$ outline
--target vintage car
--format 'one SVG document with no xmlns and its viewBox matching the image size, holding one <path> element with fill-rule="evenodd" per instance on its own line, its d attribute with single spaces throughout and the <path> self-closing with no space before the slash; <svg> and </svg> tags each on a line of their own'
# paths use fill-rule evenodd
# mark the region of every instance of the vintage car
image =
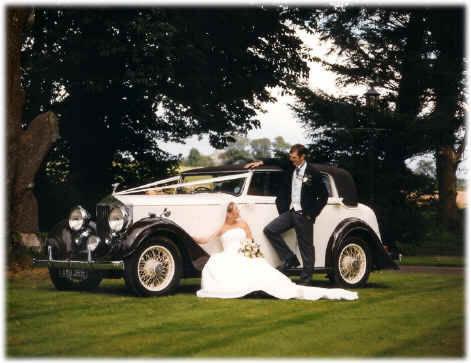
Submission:
<svg viewBox="0 0 471 363">
<path fill-rule="evenodd" d="M 137 296 L 156 296 L 170 293 L 178 287 L 181 278 L 199 276 L 210 255 L 221 250 L 220 240 L 215 240 L 199 246 L 191 236 L 209 236 L 223 223 L 226 207 L 231 200 L 238 204 L 242 218 L 248 222 L 264 256 L 272 266 L 277 267 L 281 262 L 263 232 L 263 228 L 278 215 L 275 203 L 275 197 L 283 171 L 279 167 L 266 165 L 251 169 L 236 165 L 191 169 L 171 178 L 124 190 L 115 189 L 112 194 L 96 205 L 96 218 L 92 220 L 90 212 L 79 206 L 72 209 L 68 218 L 58 223 L 50 232 L 46 241 L 47 258 L 34 260 L 34 266 L 47 266 L 53 283 L 58 290 L 96 288 L 103 278 L 124 278 L 126 284 Z M 321 173 L 329 194 L 328 202 L 313 225 L 315 253 L 314 271 L 327 274 L 330 280 L 340 286 L 353 288 L 365 285 L 372 269 L 398 269 L 382 242 L 375 212 L 367 206 L 358 202 L 356 188 L 352 177 L 346 170 L 331 166 L 316 164 Z M 284 236 L 290 247 L 301 260 L 294 230 L 288 230 Z M 300 266 L 288 272 L 294 273 L 300 270 Z"/>
</svg>

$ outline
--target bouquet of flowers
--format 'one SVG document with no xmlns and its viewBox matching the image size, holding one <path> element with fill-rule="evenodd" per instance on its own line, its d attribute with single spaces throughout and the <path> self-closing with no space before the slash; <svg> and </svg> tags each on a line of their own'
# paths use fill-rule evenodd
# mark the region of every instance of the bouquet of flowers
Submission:
<svg viewBox="0 0 471 363">
<path fill-rule="evenodd" d="M 260 249 L 260 245 L 254 241 L 250 239 L 246 239 L 245 241 L 241 242 L 241 247 L 238 252 L 242 254 L 246 257 L 250 258 L 263 257 L 263 255 Z"/>
</svg>

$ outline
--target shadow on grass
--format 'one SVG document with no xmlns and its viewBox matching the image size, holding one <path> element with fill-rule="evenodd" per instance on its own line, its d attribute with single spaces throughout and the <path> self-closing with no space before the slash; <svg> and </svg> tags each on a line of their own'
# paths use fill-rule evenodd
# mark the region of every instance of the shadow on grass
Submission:
<svg viewBox="0 0 471 363">
<path fill-rule="evenodd" d="M 177 289 L 176 293 L 179 294 L 196 294 L 196 293 L 201 287 L 201 285 L 199 284 L 185 284 L 187 285 L 182 285 Z"/>
<path fill-rule="evenodd" d="M 122 286 L 101 286 L 94 290 L 88 292 L 95 294 L 117 295 L 121 296 L 134 297 L 135 295 L 126 287 L 124 282 Z"/>
<path fill-rule="evenodd" d="M 391 287 L 391 286 L 386 284 L 380 283 L 373 283 L 369 282 L 361 289 L 390 289 Z"/>
<path fill-rule="evenodd" d="M 126 287 L 124 280 L 115 280 L 117 283 L 110 284 L 102 283 L 100 286 L 93 290 L 88 291 L 84 291 L 84 293 L 103 295 L 108 295 L 132 297 L 136 296 Z M 200 282 L 186 282 L 184 279 L 173 295 L 177 294 L 188 295 L 196 295 L 196 293 L 201 287 Z M 327 280 L 322 280 L 314 279 L 312 286 L 324 288 L 339 288 Z M 392 286 L 382 283 L 369 282 L 361 289 L 390 289 Z M 273 299 L 273 297 L 261 291 L 256 291 L 246 296 L 245 298 L 252 299 L 265 298 L 269 298 Z M 43 287 L 38 287 L 39 289 L 47 291 L 58 291 L 52 286 L 47 286 Z M 297 283 L 297 278 L 291 280 L 295 283 Z"/>
<path fill-rule="evenodd" d="M 95 289 L 91 290 L 65 290 L 59 291 L 65 293 L 70 292 L 80 292 L 99 295 L 98 294 L 106 295 L 127 296 L 131 297 L 136 296 L 125 286 L 124 281 L 122 285 L 101 285 Z M 45 287 L 38 287 L 38 289 L 45 291 L 56 292 L 58 291 L 55 287 L 51 286 Z"/>
</svg>

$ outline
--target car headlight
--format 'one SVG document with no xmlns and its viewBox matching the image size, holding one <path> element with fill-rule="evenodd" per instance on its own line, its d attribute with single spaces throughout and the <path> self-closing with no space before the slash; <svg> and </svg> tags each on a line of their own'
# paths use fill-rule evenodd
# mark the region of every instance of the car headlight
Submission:
<svg viewBox="0 0 471 363">
<path fill-rule="evenodd" d="M 73 208 L 69 215 L 69 227 L 74 231 L 78 231 L 82 229 L 88 222 L 90 218 L 90 214 L 83 208 L 80 206 L 76 206 L 78 207 Z"/>
<path fill-rule="evenodd" d="M 94 251 L 96 251 L 95 250 L 100 242 L 100 238 L 99 237 L 94 235 L 90 235 L 87 240 L 87 246 L 89 250 Z"/>
<path fill-rule="evenodd" d="M 128 222 L 128 214 L 125 208 L 121 206 L 122 207 L 114 207 L 110 212 L 108 220 L 111 231 L 116 232 L 118 232 L 124 229 Z"/>
</svg>

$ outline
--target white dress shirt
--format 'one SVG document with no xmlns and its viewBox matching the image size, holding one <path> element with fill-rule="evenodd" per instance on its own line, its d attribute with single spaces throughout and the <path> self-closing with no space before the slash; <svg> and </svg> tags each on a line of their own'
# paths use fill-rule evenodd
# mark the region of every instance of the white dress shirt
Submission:
<svg viewBox="0 0 471 363">
<path fill-rule="evenodd" d="M 297 167 L 293 172 L 292 179 L 292 183 L 291 200 L 290 209 L 294 209 L 296 211 L 302 211 L 301 202 L 301 191 L 303 179 L 305 171 L 307 164 L 305 161 L 300 167 L 299 165 L 299 171 L 297 175 L 296 171 Z"/>
</svg>

